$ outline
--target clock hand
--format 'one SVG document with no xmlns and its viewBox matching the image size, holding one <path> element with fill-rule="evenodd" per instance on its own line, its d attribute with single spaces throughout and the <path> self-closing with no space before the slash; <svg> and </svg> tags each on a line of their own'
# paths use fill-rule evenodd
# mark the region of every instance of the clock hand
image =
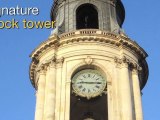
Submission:
<svg viewBox="0 0 160 120">
<path fill-rule="evenodd" d="M 97 84 L 103 84 L 100 82 L 92 82 L 90 83 Z"/>
<path fill-rule="evenodd" d="M 95 82 L 98 84 L 103 84 L 100 82 Z"/>
<path fill-rule="evenodd" d="M 100 82 L 79 82 L 76 84 L 103 84 Z"/>
</svg>

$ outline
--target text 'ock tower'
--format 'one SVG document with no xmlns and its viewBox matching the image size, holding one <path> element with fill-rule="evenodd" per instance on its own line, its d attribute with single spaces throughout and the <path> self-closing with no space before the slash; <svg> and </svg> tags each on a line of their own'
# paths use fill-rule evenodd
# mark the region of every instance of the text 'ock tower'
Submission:
<svg viewBox="0 0 160 120">
<path fill-rule="evenodd" d="M 125 11 L 122 2 L 119 0 L 55 0 L 51 10 L 51 20 L 56 22 L 55 28 L 52 32 L 47 41 L 45 41 L 34 50 L 31 55 L 32 61 L 30 67 L 30 77 L 32 84 L 36 90 L 36 105 L 35 120 L 143 120 L 141 96 L 141 91 L 147 82 L 148 76 L 148 66 L 146 60 L 147 54 L 138 44 L 127 37 L 121 28 L 125 17 Z"/>
</svg>

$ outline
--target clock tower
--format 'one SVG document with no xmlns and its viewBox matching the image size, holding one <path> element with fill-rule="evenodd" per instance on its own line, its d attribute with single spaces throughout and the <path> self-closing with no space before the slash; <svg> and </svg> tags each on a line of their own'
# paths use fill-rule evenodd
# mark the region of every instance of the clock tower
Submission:
<svg viewBox="0 0 160 120">
<path fill-rule="evenodd" d="M 146 60 L 147 54 L 136 42 L 132 40 L 125 34 L 121 28 L 125 17 L 125 10 L 121 0 L 54 0 L 54 1 L 51 11 L 51 20 L 56 22 L 55 28 L 47 40 L 42 43 L 34 50 L 30 56 L 32 60 L 30 67 L 30 76 L 31 82 L 36 91 L 36 99 L 35 120 L 143 120 L 142 104 L 141 97 L 141 91 L 144 87 L 148 78 L 148 66 Z"/>
</svg>

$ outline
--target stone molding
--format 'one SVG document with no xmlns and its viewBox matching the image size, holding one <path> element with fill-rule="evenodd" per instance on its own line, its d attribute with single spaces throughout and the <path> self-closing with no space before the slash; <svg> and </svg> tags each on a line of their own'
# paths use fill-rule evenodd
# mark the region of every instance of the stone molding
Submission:
<svg viewBox="0 0 160 120">
<path fill-rule="evenodd" d="M 37 59 L 38 61 L 39 55 L 40 57 L 42 53 L 43 55 L 43 52 L 51 48 L 52 48 L 56 49 L 57 45 L 58 40 L 57 42 L 57 40 L 60 38 L 56 35 L 53 35 L 49 37 L 48 40 L 47 40 L 43 42 L 35 49 L 33 51 L 30 56 L 32 59 Z"/>
<path fill-rule="evenodd" d="M 83 29 L 85 30 L 80 30 L 63 34 L 59 36 L 60 41 L 59 42 L 59 47 L 62 46 L 73 43 L 86 42 L 84 41 L 89 42 L 89 41 L 92 42 L 102 42 L 100 43 L 115 45 L 115 46 L 121 48 L 119 47 L 127 48 L 134 52 L 143 58 L 147 57 L 148 56 L 146 52 L 134 41 L 133 41 L 125 35 L 123 34 L 115 34 L 105 31 L 103 31 L 95 29 L 85 29 L 87 30 Z"/>
<path fill-rule="evenodd" d="M 49 60 L 47 60 L 40 64 L 38 62 L 36 63 L 32 62 L 30 69 L 30 77 L 32 85 L 36 88 L 34 81 L 35 77 L 35 74 L 38 74 L 39 72 L 39 76 L 41 74 L 46 74 L 47 70 L 51 68 L 56 68 L 54 67 L 58 68 L 56 67 L 62 67 L 64 60 L 64 58 L 63 57 L 59 59 L 58 60 L 55 56 L 53 57 Z"/>
<path fill-rule="evenodd" d="M 39 47 L 34 50 L 30 56 L 33 59 L 38 59 L 46 50 L 51 48 L 55 48 L 55 49 L 62 46 L 73 43 L 86 42 L 84 41 L 97 42 L 101 42 L 101 43 L 114 45 L 119 48 L 123 46 L 124 47 L 128 48 L 132 51 L 136 53 L 143 58 L 145 58 L 148 56 L 146 52 L 134 41 L 133 41 L 125 35 L 123 34 L 115 34 L 110 32 L 98 30 L 99 29 L 82 29 L 84 30 L 79 30 L 67 33 L 65 33 L 59 36 L 54 35 L 50 36 L 48 40 L 40 44 Z"/>
<path fill-rule="evenodd" d="M 42 64 L 38 65 L 36 69 L 35 68 L 36 72 L 37 72 L 44 70 L 41 68 L 46 68 L 44 69 L 46 72 L 49 67 L 55 67 L 55 64 L 56 60 L 55 56 L 53 57 L 49 60 L 44 61 Z"/>
<path fill-rule="evenodd" d="M 115 62 L 117 67 L 121 68 L 126 67 L 132 70 L 132 72 L 137 73 L 138 75 L 138 71 L 141 71 L 142 69 L 137 63 L 132 60 L 128 59 L 124 56 L 121 58 L 114 57 L 116 58 L 114 58 L 114 62 Z"/>
<path fill-rule="evenodd" d="M 51 35 L 48 40 L 42 43 L 34 50 L 30 56 L 32 59 L 32 61 L 30 67 L 30 76 L 31 82 L 35 88 L 35 83 L 34 79 L 37 71 L 35 71 L 39 69 L 45 68 L 44 66 L 52 65 L 50 66 L 58 68 L 63 66 L 64 58 L 57 59 L 55 55 L 52 60 L 48 60 L 42 63 L 39 63 L 39 59 L 48 51 L 54 50 L 55 52 L 56 53 L 60 47 L 67 46 L 73 44 L 78 44 L 87 42 L 87 43 L 91 42 L 92 43 L 101 43 L 100 45 L 104 44 L 105 45 L 111 45 L 111 46 L 119 49 L 119 50 L 123 49 L 127 49 L 128 51 L 133 53 L 133 54 L 137 55 L 139 60 L 145 61 L 145 59 L 148 55 L 147 54 L 137 43 L 133 41 L 124 34 L 115 34 L 110 32 L 104 31 L 97 29 L 81 29 L 83 30 L 79 30 L 67 33 L 62 34 L 59 36 L 55 35 Z M 148 67 L 147 68 L 147 64 L 139 63 L 134 62 L 125 58 L 116 59 L 113 59 L 118 63 L 124 63 L 123 65 L 127 67 L 127 64 L 131 70 L 134 71 L 133 67 L 135 63 L 138 64 L 143 67 L 142 73 L 144 74 L 143 76 L 145 77 L 145 71 Z M 94 59 L 87 57 L 89 58 L 84 59 L 85 63 L 88 64 L 92 64 L 93 60 Z M 121 67 L 121 64 L 117 64 L 117 66 Z M 147 81 L 147 76 L 146 78 L 142 78 L 146 80 L 143 81 Z M 138 67 L 138 71 L 139 69 L 141 67 Z M 144 82 L 145 85 L 146 82 Z"/>
<path fill-rule="evenodd" d="M 58 66 L 62 67 L 64 60 L 64 58 L 63 57 L 59 59 L 56 59 L 55 55 L 52 59 L 48 60 L 47 60 L 38 66 L 37 67 L 36 72 L 43 71 L 47 71 L 47 68 L 54 67 L 58 67 L 56 66 L 60 67 Z"/>
</svg>

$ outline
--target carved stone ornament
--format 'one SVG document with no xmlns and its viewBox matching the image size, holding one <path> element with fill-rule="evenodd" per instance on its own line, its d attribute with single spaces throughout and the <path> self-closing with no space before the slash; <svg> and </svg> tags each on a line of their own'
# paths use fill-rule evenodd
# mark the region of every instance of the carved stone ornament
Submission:
<svg viewBox="0 0 160 120">
<path fill-rule="evenodd" d="M 128 59 L 124 56 L 121 58 L 119 58 L 115 57 L 114 59 L 115 63 L 120 64 L 127 63 L 125 64 L 130 64 L 131 63 L 129 59 Z"/>
<path fill-rule="evenodd" d="M 50 67 L 52 68 L 56 66 L 56 63 L 55 65 L 56 61 L 56 57 L 54 56 L 53 56 L 50 62 Z"/>
<path fill-rule="evenodd" d="M 56 59 L 56 63 L 57 67 L 62 67 L 64 61 L 64 57 L 63 57 L 59 59 Z"/>
<path fill-rule="evenodd" d="M 45 74 L 45 73 L 47 70 L 48 64 L 41 64 L 37 69 L 36 71 L 40 73 L 41 74 Z"/>
<path fill-rule="evenodd" d="M 86 56 L 88 57 L 84 59 L 84 62 L 88 65 L 92 64 L 93 60 L 90 56 Z"/>
<path fill-rule="evenodd" d="M 141 67 L 136 63 L 131 60 L 127 59 L 125 56 L 120 59 L 116 57 L 115 58 L 114 60 L 117 66 L 122 67 L 125 65 L 129 66 L 129 67 L 132 71 L 134 73 L 138 74 L 138 71 L 142 71 L 142 67 Z"/>
<path fill-rule="evenodd" d="M 142 67 L 141 67 L 137 64 L 136 63 L 132 63 L 131 67 L 133 75 L 134 74 L 138 74 L 138 71 L 142 71 Z"/>
<path fill-rule="evenodd" d="M 56 60 L 55 56 L 54 56 L 50 59 L 45 61 L 38 66 L 37 65 L 36 71 L 39 72 L 43 71 L 47 71 L 47 68 L 52 67 L 54 67 Z"/>
</svg>

